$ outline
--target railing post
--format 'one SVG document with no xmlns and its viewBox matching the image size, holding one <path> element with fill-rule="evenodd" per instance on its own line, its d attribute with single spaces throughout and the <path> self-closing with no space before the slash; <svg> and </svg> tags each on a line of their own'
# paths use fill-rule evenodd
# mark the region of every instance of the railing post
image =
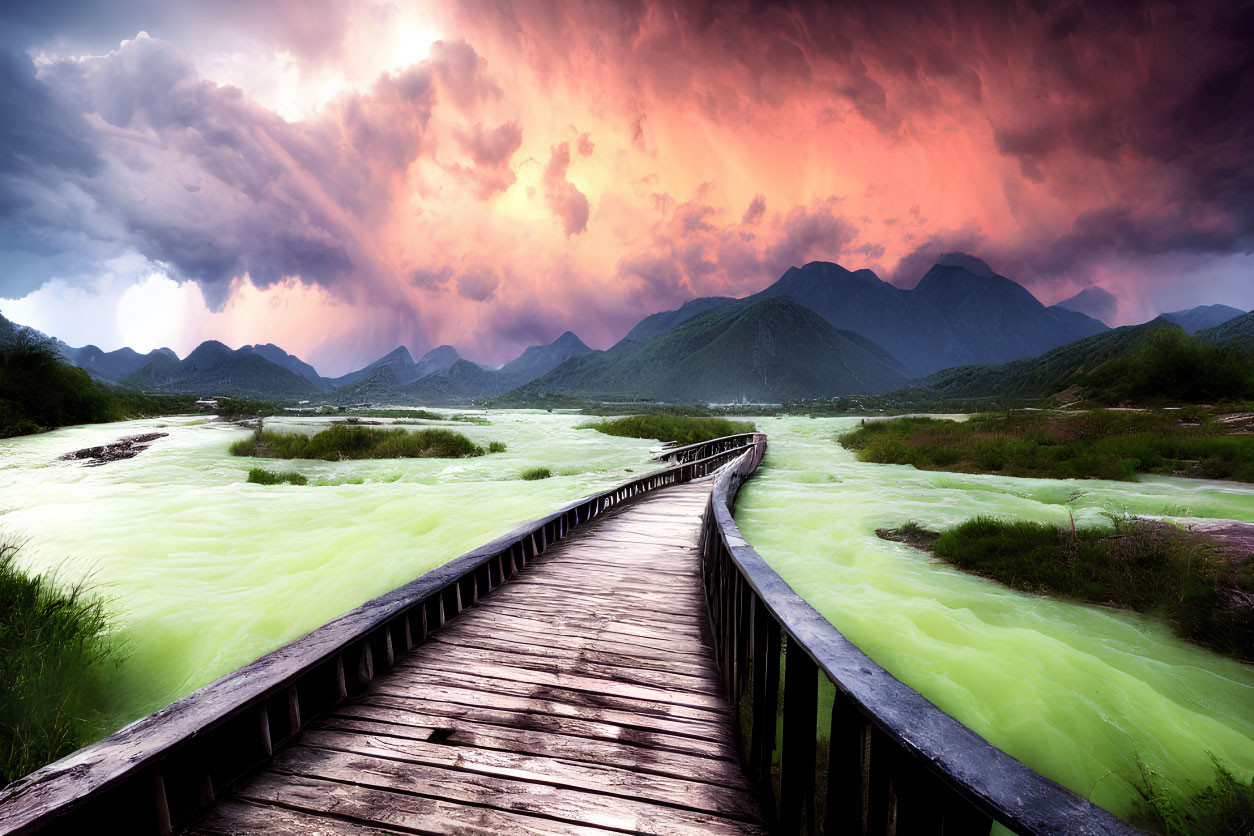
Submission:
<svg viewBox="0 0 1254 836">
<path fill-rule="evenodd" d="M 832 708 L 828 766 L 828 781 L 824 832 L 865 834 L 868 826 L 868 785 L 864 779 L 867 774 L 869 722 L 838 688 Z"/>
<path fill-rule="evenodd" d="M 804 649 L 789 637 L 784 658 L 784 724 L 780 766 L 780 828 L 785 833 L 815 833 L 815 768 L 817 717 L 817 667 Z"/>
</svg>

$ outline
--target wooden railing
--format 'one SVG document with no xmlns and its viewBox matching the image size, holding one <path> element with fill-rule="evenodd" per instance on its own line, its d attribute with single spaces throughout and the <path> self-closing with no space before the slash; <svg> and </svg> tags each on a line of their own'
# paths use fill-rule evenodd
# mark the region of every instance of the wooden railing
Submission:
<svg viewBox="0 0 1254 836">
<path fill-rule="evenodd" d="M 428 572 L 413 581 L 379 597 L 103 739 L 0 790 L 0 834 L 47 832 L 112 832 L 168 834 L 214 802 L 216 795 L 260 766 L 313 719 L 361 691 L 376 674 L 391 667 L 395 658 L 520 571 L 537 555 L 581 524 L 655 489 L 704 477 L 751 449 L 751 436 L 740 436 L 741 445 L 728 444 L 718 453 L 665 468 L 569 505 Z"/>
<path fill-rule="evenodd" d="M 743 538 L 732 517 L 733 504 L 743 482 L 754 472 L 766 451 L 766 438 L 758 435 L 753 446 L 716 478 L 703 530 L 703 576 L 724 686 L 739 718 L 743 758 L 748 772 L 761 786 L 764 806 L 782 834 L 988 834 L 993 820 L 1024 834 L 1133 834 L 1139 831 L 993 746 L 875 664 L 793 591 Z"/>
<path fill-rule="evenodd" d="M 755 433 L 745 433 L 712 439 L 688 445 L 664 448 L 652 458 L 656 461 L 681 462 L 696 461 L 724 453 L 751 443 L 754 437 Z"/>
</svg>

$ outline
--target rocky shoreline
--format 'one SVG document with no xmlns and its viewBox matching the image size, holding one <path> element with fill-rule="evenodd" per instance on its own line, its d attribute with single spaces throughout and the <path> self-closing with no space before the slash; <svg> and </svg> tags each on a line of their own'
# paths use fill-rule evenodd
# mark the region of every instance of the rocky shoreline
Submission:
<svg viewBox="0 0 1254 836">
<path fill-rule="evenodd" d="M 121 439 L 107 445 L 84 448 L 62 456 L 58 459 L 64 461 L 79 461 L 86 467 L 100 466 L 112 462 L 132 458 L 148 448 L 149 444 L 158 439 L 166 437 L 169 433 L 150 433 Z"/>
</svg>

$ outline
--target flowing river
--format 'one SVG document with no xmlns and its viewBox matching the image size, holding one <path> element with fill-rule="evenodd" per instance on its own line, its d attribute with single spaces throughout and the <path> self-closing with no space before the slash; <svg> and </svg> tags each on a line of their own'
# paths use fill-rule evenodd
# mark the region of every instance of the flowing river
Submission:
<svg viewBox="0 0 1254 836">
<path fill-rule="evenodd" d="M 1212 756 L 1247 781 L 1254 772 L 1254 669 L 1176 638 L 1165 626 L 1137 614 L 1026 595 L 949 567 L 912 548 L 878 539 L 874 530 L 913 520 L 936 529 L 982 514 L 1067 523 L 1069 496 L 1084 491 L 1072 504 L 1078 525 L 1102 523 L 1102 511 L 1169 516 L 1213 517 L 1254 522 L 1254 487 L 1238 483 L 1145 477 L 1139 482 L 1063 481 L 918 471 L 911 467 L 860 463 L 834 439 L 857 419 L 758 419 L 769 438 L 768 457 L 737 500 L 736 519 L 747 539 L 800 594 L 875 661 L 988 740 L 1053 779 L 1119 814 L 1129 814 L 1135 802 L 1136 758 L 1177 788 L 1213 781 Z"/>
<path fill-rule="evenodd" d="M 252 459 L 228 455 L 228 443 L 248 436 L 248 429 L 181 418 L 68 428 L 41 435 L 0 441 L 0 533 L 28 540 L 21 562 L 37 570 L 55 570 L 65 583 L 87 578 L 109 601 L 126 661 L 112 672 L 117 703 L 109 712 L 113 728 L 155 710 L 288 641 L 466 551 L 573 500 L 633 477 L 658 465 L 647 462 L 652 441 L 613 437 L 576 427 L 590 418 L 542 413 L 492 413 L 490 425 L 444 423 L 485 447 L 489 441 L 505 441 L 508 451 L 469 459 L 419 459 L 329 462 Z M 92 467 L 56 459 L 67 452 L 153 431 L 169 433 L 135 458 Z M 259 465 L 272 470 L 296 470 L 310 478 L 308 486 L 246 484 L 247 469 Z M 267 430 L 318 431 L 325 420 L 267 420 Z M 550 467 L 553 478 L 521 482 L 519 472 L 533 466 Z"/>
<path fill-rule="evenodd" d="M 650 442 L 575 429 L 586 417 L 515 412 L 490 414 L 491 425 L 445 423 L 481 444 L 503 440 L 509 451 L 477 458 L 330 462 L 240 459 L 226 449 L 249 430 L 183 418 L 80 427 L 0 442 L 0 533 L 29 538 L 22 560 L 34 569 L 55 569 L 65 582 L 88 578 L 108 598 L 127 661 L 115 670 L 113 727 L 154 710 L 342 613 L 525 521 L 647 470 Z M 1236 483 L 1149 478 L 1137 483 L 1060 481 L 960 475 L 860 463 L 834 440 L 854 419 L 758 419 L 770 438 L 767 460 L 737 502 L 737 520 L 748 539 L 794 588 L 876 661 L 999 747 L 1105 807 L 1126 815 L 1133 805 L 1136 758 L 1178 786 L 1212 779 L 1211 755 L 1248 780 L 1254 769 L 1254 669 L 1180 641 L 1159 624 L 1134 614 L 1025 595 L 955 570 L 903 545 L 878 540 L 873 530 L 913 520 L 939 528 L 983 513 L 1064 522 L 1072 491 L 1078 524 L 1101 522 L 1103 510 L 1254 521 L 1254 488 Z M 94 468 L 56 460 L 65 453 L 149 431 L 170 433 L 135 458 Z M 258 463 L 272 470 L 295 469 L 310 478 L 309 486 L 247 484 L 245 471 Z M 318 430 L 314 418 L 267 422 L 267 429 Z M 535 482 L 519 481 L 520 470 L 547 465 L 555 477 Z"/>
</svg>

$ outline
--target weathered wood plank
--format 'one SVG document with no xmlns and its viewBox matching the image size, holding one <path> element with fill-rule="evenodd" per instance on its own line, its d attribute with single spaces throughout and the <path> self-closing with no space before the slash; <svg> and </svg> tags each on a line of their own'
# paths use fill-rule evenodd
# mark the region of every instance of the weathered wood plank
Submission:
<svg viewBox="0 0 1254 836">
<path fill-rule="evenodd" d="M 504 750 L 533 755 L 596 762 L 653 774 L 704 781 L 718 781 L 724 785 L 742 788 L 749 786 L 740 774 L 735 751 L 730 745 L 586 720 L 564 720 L 543 715 L 535 716 L 527 727 L 516 718 L 502 718 L 499 710 L 479 709 L 469 713 L 441 714 L 371 703 L 350 705 L 320 722 L 318 728 L 365 732 L 422 739 L 435 735 L 462 745 Z"/>
<path fill-rule="evenodd" d="M 740 834 L 766 831 L 753 825 L 716 816 L 623 798 L 572 790 L 543 783 L 517 780 L 409 763 L 402 763 L 377 757 L 297 746 L 277 754 L 266 772 L 321 779 L 487 807 L 512 812 L 536 814 L 571 823 L 632 832 L 659 834 Z"/>
<path fill-rule="evenodd" d="M 542 646 L 478 639 L 462 635 L 457 644 L 447 644 L 433 639 L 432 644 L 452 657 L 461 655 L 459 651 L 470 650 L 495 653 L 500 664 L 545 670 L 556 664 L 567 670 L 578 668 L 579 672 L 605 676 L 612 669 L 620 675 L 640 684 L 666 686 L 672 683 L 677 687 L 717 694 L 719 686 L 711 681 L 711 671 L 695 666 L 684 668 L 649 665 L 647 661 L 618 654 L 601 653 L 585 648 L 570 649 L 551 646 Z"/>
<path fill-rule="evenodd" d="M 453 641 L 477 641 L 485 639 L 530 646 L 547 647 L 616 655 L 657 664 L 658 670 L 666 670 L 666 662 L 686 669 L 700 671 L 713 664 L 709 659 L 688 654 L 682 655 L 645 648 L 629 643 L 599 639 L 592 643 L 575 637 L 551 633 L 515 631 L 504 632 L 493 628 L 483 628 L 467 623 L 460 626 L 455 634 L 450 631 L 434 634 L 431 638 L 446 637 Z"/>
<path fill-rule="evenodd" d="M 438 742 L 375 734 L 354 733 L 343 730 L 312 730 L 302 737 L 299 746 L 368 755 L 411 763 L 543 783 L 654 802 L 730 818 L 756 819 L 758 808 L 746 794 L 719 785 L 654 774 L 644 776 L 630 769 L 600 764 L 594 761 L 538 756 L 497 749 L 485 749 L 465 744 L 457 738 L 440 736 Z"/>
<path fill-rule="evenodd" d="M 572 673 L 550 674 L 499 664 L 485 656 L 474 666 L 475 674 L 467 674 L 465 665 L 434 657 L 423 660 L 421 664 L 407 660 L 397 662 L 395 680 L 410 672 L 417 676 L 451 677 L 463 682 L 474 681 L 489 689 L 517 689 L 532 696 L 540 689 L 546 693 L 556 692 L 573 701 L 595 700 L 597 705 L 608 698 L 620 706 L 630 706 L 635 710 L 673 714 L 718 722 L 731 716 L 726 702 L 719 697 L 689 692 L 676 692 L 665 689 L 606 680 Z"/>
<path fill-rule="evenodd" d="M 614 612 L 598 614 L 581 607 L 569 607 L 562 610 L 560 616 L 548 616 L 567 624 L 573 624 L 597 630 L 604 630 L 612 627 L 629 635 L 656 635 L 658 631 L 664 631 L 675 639 L 701 643 L 707 634 L 699 624 L 672 623 L 660 618 L 649 618 L 647 612 L 636 611 L 634 616 Z M 545 618 L 547 607 L 525 604 L 519 601 L 504 601 L 488 598 L 479 602 L 478 607 L 487 612 L 496 612 L 530 618 Z"/>
<path fill-rule="evenodd" d="M 248 785 L 240 796 L 255 806 L 263 806 L 269 810 L 283 810 L 275 803 L 300 811 L 298 825 L 335 819 L 321 819 L 319 815 L 340 817 L 364 829 L 352 833 L 400 832 L 460 836 L 464 834 L 518 834 L 525 836 L 604 836 L 603 830 L 489 808 L 323 780 L 284 775 L 262 775 Z M 240 829 L 228 832 L 242 834 L 284 832 L 306 834 L 301 826 L 290 828 L 282 826 L 272 829 Z M 387 830 L 371 830 L 355 822 L 373 822 Z"/>
<path fill-rule="evenodd" d="M 412 687 L 390 691 L 384 687 L 365 693 L 358 698 L 358 704 L 369 704 L 377 700 L 400 706 L 402 701 L 409 700 L 421 703 L 439 703 L 448 707 L 438 711 L 433 707 L 425 707 L 420 710 L 449 714 L 475 708 L 500 710 L 513 713 L 523 727 L 537 727 L 537 716 L 565 720 L 585 720 L 691 738 L 725 741 L 734 739 L 725 723 L 718 720 L 700 720 L 650 712 L 635 712 L 611 707 L 564 702 L 544 696 L 536 697 L 504 693 L 499 690 L 465 687 L 440 683 L 414 683 Z"/>
<path fill-rule="evenodd" d="M 564 622 L 560 614 L 546 618 L 529 617 L 486 610 L 476 610 L 476 621 L 480 624 L 490 624 L 504 631 L 516 629 L 545 632 L 560 631 L 592 640 L 602 638 L 639 644 L 643 647 L 702 657 L 707 656 L 708 650 L 695 641 L 674 640 L 653 635 L 646 629 L 611 624 L 603 628 L 586 628 L 574 623 Z M 455 620 L 446 627 L 452 633 L 458 628 Z"/>
<path fill-rule="evenodd" d="M 760 832 L 757 800 L 738 764 L 733 718 L 714 665 L 697 547 L 709 484 L 676 486 L 640 497 L 555 539 L 506 584 L 463 598 L 464 610 L 375 677 L 363 691 L 314 722 L 199 826 L 204 833 L 262 832 L 268 828 L 331 833 L 376 832 L 574 834 L 605 832 L 688 834 Z"/>
<path fill-rule="evenodd" d="M 327 817 L 257 802 L 233 799 L 218 804 L 192 827 L 182 832 L 187 836 L 250 836 L 254 834 L 299 833 L 305 836 L 379 836 L 410 832 L 360 824 L 344 819 Z"/>
</svg>

